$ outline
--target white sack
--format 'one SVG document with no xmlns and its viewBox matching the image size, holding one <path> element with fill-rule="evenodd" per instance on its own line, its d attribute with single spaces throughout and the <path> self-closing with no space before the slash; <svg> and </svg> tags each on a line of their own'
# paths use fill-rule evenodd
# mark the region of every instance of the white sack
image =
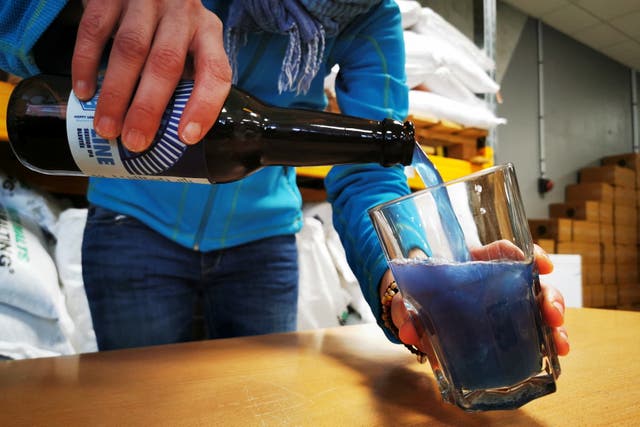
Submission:
<svg viewBox="0 0 640 427">
<path fill-rule="evenodd" d="M 472 106 L 440 96 L 430 92 L 415 90 L 409 91 L 409 110 L 410 114 L 420 117 L 444 119 L 457 123 L 466 127 L 473 127 L 483 129 L 491 129 L 498 125 L 506 123 L 505 119 L 496 117 L 493 113 L 486 108 L 477 106 Z"/>
<path fill-rule="evenodd" d="M 297 329 L 301 330 L 340 326 L 339 320 L 347 310 L 349 295 L 341 288 L 339 278 L 326 245 L 321 222 L 317 219 L 305 216 L 303 226 L 296 236 L 297 240 L 299 263 L 299 285 Z"/>
<path fill-rule="evenodd" d="M 371 309 L 364 296 L 358 282 L 347 261 L 345 252 L 337 232 L 333 228 L 326 236 L 326 244 L 339 276 L 341 287 L 349 294 L 349 304 L 360 317 L 360 323 L 375 323 L 376 321 Z"/>
<path fill-rule="evenodd" d="M 427 7 L 421 8 L 421 15 L 416 24 L 410 29 L 417 33 L 445 40 L 455 48 L 475 62 L 483 71 L 490 71 L 495 69 L 495 62 L 482 50 L 472 41 L 455 27 L 434 11 Z"/>
<path fill-rule="evenodd" d="M 0 203 L 0 302 L 23 310 L 37 316 L 48 319 L 58 319 L 61 313 L 66 312 L 63 296 L 59 287 L 57 271 L 53 260 L 45 248 L 45 241 L 40 228 L 13 208 L 7 208 Z"/>
<path fill-rule="evenodd" d="M 350 297 L 348 303 L 360 317 L 359 323 L 376 323 L 375 318 L 363 294 L 357 279 L 349 266 L 342 243 L 338 234 L 333 226 L 332 215 L 332 208 L 329 202 L 321 202 L 317 203 L 305 203 L 303 210 L 305 216 L 316 218 L 321 222 L 325 238 L 325 242 L 335 268 L 338 274 L 340 286 Z"/>
<path fill-rule="evenodd" d="M 401 12 L 402 26 L 405 29 L 409 28 L 417 24 L 421 18 L 422 14 L 422 8 L 421 4 L 417 1 L 407 0 L 395 0 Z"/>
<path fill-rule="evenodd" d="M 45 248 L 45 241 L 40 227 L 12 208 L 6 208 L 0 204 L 0 304 L 3 308 L 3 319 L 0 331 L 0 341 L 5 349 L 13 348 L 18 353 L 6 354 L 10 357 L 17 357 L 19 352 L 13 347 L 20 348 L 24 345 L 65 354 L 69 353 L 67 338 L 73 333 L 74 325 L 67 311 L 63 295 L 59 285 L 57 271 L 53 260 Z M 59 336 L 66 337 L 63 341 Z"/>
<path fill-rule="evenodd" d="M 47 319 L 35 316 L 20 309 L 0 303 L 0 355 L 13 359 L 20 359 L 55 356 L 73 354 L 74 350 L 64 331 L 64 327 L 59 320 Z"/>
<path fill-rule="evenodd" d="M 67 209 L 60 214 L 56 227 L 58 238 L 58 243 L 55 248 L 54 257 L 68 312 L 72 319 L 75 327 L 70 339 L 76 351 L 82 353 L 97 351 L 97 344 L 90 311 L 84 286 L 82 272 L 81 251 L 83 235 L 87 214 L 87 209 Z"/>
<path fill-rule="evenodd" d="M 412 31 L 404 31 L 403 35 L 405 47 L 406 59 L 406 66 L 412 68 L 421 69 L 423 73 L 432 73 L 440 67 L 445 66 L 445 59 L 439 49 L 432 49 L 430 45 L 429 38 L 425 36 Z"/>
<path fill-rule="evenodd" d="M 453 100 L 462 102 L 469 105 L 476 106 L 485 106 L 484 102 L 480 99 L 472 92 L 445 66 L 437 68 L 434 73 L 424 75 L 423 84 L 427 87 L 429 91 Z"/>
<path fill-rule="evenodd" d="M 422 67 L 423 71 L 428 74 L 434 73 L 441 67 L 447 67 L 464 86 L 474 93 L 497 93 L 500 87 L 486 72 L 467 56 L 445 40 L 433 35 L 419 34 L 413 31 L 404 31 L 404 38 L 406 54 L 406 64 L 411 68 L 417 66 Z"/>
<path fill-rule="evenodd" d="M 335 87 L 335 83 L 339 69 L 339 65 L 334 65 L 336 66 L 333 66 L 329 74 L 325 77 L 324 82 L 324 89 L 327 91 L 334 97 L 336 96 Z"/>
<path fill-rule="evenodd" d="M 46 232 L 55 236 L 55 225 L 58 216 L 61 210 L 60 204 L 47 194 L 31 188 L 14 177 L 10 177 L 0 171 L 0 203 L 9 208 L 13 208 L 32 221 L 40 226 Z"/>
<path fill-rule="evenodd" d="M 406 82 L 409 89 L 413 89 L 418 87 L 424 84 L 429 74 L 425 72 L 424 67 L 420 64 L 415 62 L 407 61 L 405 64 Z"/>
</svg>

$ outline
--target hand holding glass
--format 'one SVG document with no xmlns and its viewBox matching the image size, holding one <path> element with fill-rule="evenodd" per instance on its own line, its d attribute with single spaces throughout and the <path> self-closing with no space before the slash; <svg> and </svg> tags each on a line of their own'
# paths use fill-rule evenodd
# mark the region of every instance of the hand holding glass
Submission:
<svg viewBox="0 0 640 427">
<path fill-rule="evenodd" d="M 539 397 L 553 392 L 560 369 L 550 330 L 543 322 L 540 309 L 542 295 L 534 260 L 534 248 L 521 200 L 513 166 L 502 165 L 415 193 L 371 209 L 370 214 L 393 273 L 408 309 L 413 315 L 423 348 L 429 349 L 429 360 L 444 400 L 467 410 L 513 409 Z"/>
</svg>

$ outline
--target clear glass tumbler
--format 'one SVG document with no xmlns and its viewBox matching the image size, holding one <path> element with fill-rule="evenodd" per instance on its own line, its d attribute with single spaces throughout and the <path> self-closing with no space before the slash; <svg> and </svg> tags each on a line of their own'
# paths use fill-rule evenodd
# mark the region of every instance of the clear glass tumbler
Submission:
<svg viewBox="0 0 640 427">
<path fill-rule="evenodd" d="M 533 254 L 533 245 L 513 166 L 508 164 L 486 169 L 474 174 L 429 188 L 373 208 L 369 212 L 407 308 L 412 312 L 419 334 L 444 400 L 469 411 L 517 408 L 534 399 L 555 391 L 560 368 L 550 329 L 542 321 L 540 308 L 541 290 Z"/>
</svg>

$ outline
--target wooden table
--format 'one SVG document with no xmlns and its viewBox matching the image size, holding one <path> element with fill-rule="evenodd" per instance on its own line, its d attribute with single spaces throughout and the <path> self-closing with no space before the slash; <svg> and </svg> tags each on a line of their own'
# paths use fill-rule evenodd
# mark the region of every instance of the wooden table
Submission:
<svg viewBox="0 0 640 427">
<path fill-rule="evenodd" d="M 441 402 L 435 382 L 427 365 L 419 365 L 404 348 L 388 343 L 375 325 L 360 325 L 305 332 L 192 343 L 0 363 L 0 425 L 86 426 L 111 425 L 296 426 L 343 426 L 459 425 L 463 426 L 512 425 L 541 426 L 640 425 L 640 312 L 591 309 L 569 309 L 566 316 L 572 347 L 571 355 L 561 359 L 563 372 L 558 382 L 558 392 L 532 402 L 517 410 L 482 413 L 467 413 Z"/>
</svg>

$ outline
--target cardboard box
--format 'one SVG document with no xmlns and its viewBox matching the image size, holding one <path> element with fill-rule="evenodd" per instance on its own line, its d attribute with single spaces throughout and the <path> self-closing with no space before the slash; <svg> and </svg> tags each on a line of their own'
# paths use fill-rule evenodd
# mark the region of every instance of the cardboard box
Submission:
<svg viewBox="0 0 640 427">
<path fill-rule="evenodd" d="M 640 283 L 633 283 L 629 284 L 618 284 L 618 307 L 624 308 L 640 304 Z"/>
<path fill-rule="evenodd" d="M 591 243 L 575 242 L 571 242 L 557 242 L 556 247 L 557 253 L 562 254 L 578 254 L 582 256 L 582 265 L 601 265 L 601 250 L 600 243 Z"/>
<path fill-rule="evenodd" d="M 585 307 L 592 307 L 591 292 L 591 288 L 589 287 L 582 287 L 582 306 Z"/>
<path fill-rule="evenodd" d="M 601 246 L 601 262 L 604 264 L 615 264 L 615 247 L 612 242 L 610 243 L 604 242 Z"/>
<path fill-rule="evenodd" d="M 616 155 L 604 157 L 602 160 L 602 165 L 616 165 L 622 167 L 628 168 L 636 172 L 636 188 L 640 189 L 640 153 L 628 153 L 624 154 Z"/>
<path fill-rule="evenodd" d="M 636 245 L 638 242 L 638 231 L 637 226 L 614 225 L 614 243 L 620 245 Z"/>
<path fill-rule="evenodd" d="M 600 211 L 599 209 L 600 222 L 602 223 L 609 224 L 613 224 L 613 204 L 611 203 L 599 203 Z"/>
<path fill-rule="evenodd" d="M 628 264 L 637 265 L 639 259 L 638 254 L 638 250 L 637 246 L 633 245 L 614 245 L 615 257 L 615 262 L 619 264 Z"/>
<path fill-rule="evenodd" d="M 599 224 L 600 232 L 600 241 L 603 243 L 613 244 L 614 242 L 614 225 L 612 224 L 601 223 Z"/>
<path fill-rule="evenodd" d="M 623 187 L 632 189 L 636 189 L 636 173 L 634 170 L 613 164 L 607 164 L 607 165 L 592 167 L 588 167 L 584 168 L 579 171 L 579 182 L 602 182 L 607 183 L 616 187 Z"/>
<path fill-rule="evenodd" d="M 602 278 L 602 283 L 606 285 L 613 284 L 617 284 L 616 277 L 616 266 L 614 262 L 609 264 L 601 264 Z"/>
<path fill-rule="evenodd" d="M 549 254 L 552 254 L 556 252 L 556 248 L 555 245 L 556 243 L 554 239 L 536 239 L 538 240 L 534 240 L 534 243 L 538 244 L 541 248 Z"/>
<path fill-rule="evenodd" d="M 603 284 L 603 280 L 602 273 L 601 264 L 593 264 L 585 263 L 583 256 L 582 269 L 582 273 L 583 285 L 594 285 Z"/>
<path fill-rule="evenodd" d="M 586 200 L 579 201 L 560 203 L 553 203 L 549 205 L 549 216 L 552 218 L 567 218 L 577 220 L 583 220 L 595 222 L 600 222 L 600 203 L 596 201 Z"/>
<path fill-rule="evenodd" d="M 591 307 L 595 307 L 597 308 L 605 306 L 605 286 L 600 284 L 601 285 L 594 285 L 590 286 Z"/>
<path fill-rule="evenodd" d="M 616 263 L 616 284 L 631 284 L 639 282 L 638 277 L 638 268 L 637 264 L 622 264 Z"/>
<path fill-rule="evenodd" d="M 593 182 L 594 183 L 586 183 L 572 184 L 565 187 L 565 198 L 567 201 L 594 200 L 609 204 L 613 203 L 614 193 L 613 188 L 610 184 Z"/>
<path fill-rule="evenodd" d="M 613 187 L 614 193 L 614 199 L 613 204 L 616 206 L 624 206 L 636 208 L 637 204 L 636 190 L 622 187 Z"/>
<path fill-rule="evenodd" d="M 541 239 L 553 239 L 557 242 L 566 241 L 572 241 L 572 220 L 564 218 L 553 218 L 551 219 L 528 219 L 529 227 L 534 241 Z"/>
<path fill-rule="evenodd" d="M 600 225 L 601 224 L 583 220 L 572 220 L 572 240 L 576 242 L 584 242 L 586 243 L 601 242 L 600 229 Z"/>
<path fill-rule="evenodd" d="M 638 211 L 636 206 L 631 206 L 619 204 L 614 204 L 614 224 L 623 225 L 633 226 L 637 227 L 638 223 Z"/>
<path fill-rule="evenodd" d="M 618 286 L 615 284 L 604 284 L 604 306 L 612 308 L 618 306 Z"/>
</svg>

